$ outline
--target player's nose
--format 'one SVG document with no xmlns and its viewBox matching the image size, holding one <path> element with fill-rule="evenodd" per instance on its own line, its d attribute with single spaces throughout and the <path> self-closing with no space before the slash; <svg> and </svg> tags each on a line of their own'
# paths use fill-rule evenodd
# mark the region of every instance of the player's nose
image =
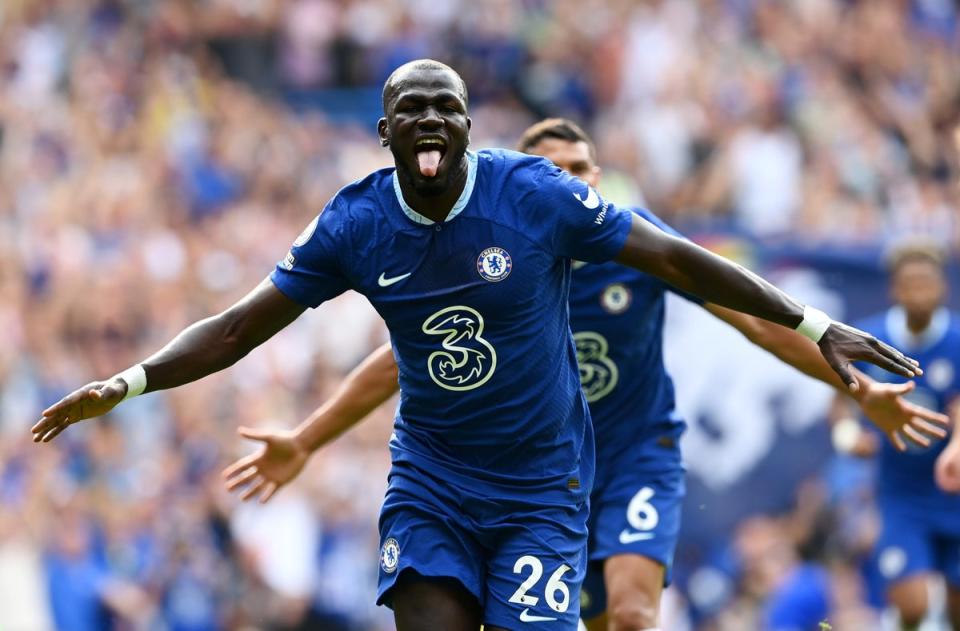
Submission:
<svg viewBox="0 0 960 631">
<path fill-rule="evenodd" d="M 424 109 L 423 114 L 418 121 L 418 126 L 426 128 L 434 128 L 443 126 L 444 121 L 437 108 L 433 106 L 429 106 Z"/>
</svg>

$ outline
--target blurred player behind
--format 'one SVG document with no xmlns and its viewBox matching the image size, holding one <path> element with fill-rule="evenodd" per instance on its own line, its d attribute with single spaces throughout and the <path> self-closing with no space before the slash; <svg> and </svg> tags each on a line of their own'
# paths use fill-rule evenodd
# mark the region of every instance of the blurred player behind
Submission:
<svg viewBox="0 0 960 631">
<path fill-rule="evenodd" d="M 941 574 L 947 582 L 949 615 L 954 631 L 960 631 L 960 498 L 938 487 L 934 471 L 946 487 L 957 478 L 958 432 L 924 450 L 912 449 L 904 453 L 879 442 L 873 433 L 862 431 L 850 411 L 846 401 L 838 401 L 834 413 L 834 441 L 839 451 L 866 457 L 879 450 L 876 498 L 882 525 L 874 556 L 875 568 L 883 580 L 887 596 L 900 615 L 901 629 L 916 630 L 927 615 L 929 603 L 928 588 L 932 575 Z M 911 396 L 916 402 L 936 410 L 948 411 L 955 403 L 960 389 L 960 318 L 945 306 L 947 291 L 943 252 L 931 244 L 913 243 L 895 250 L 890 260 L 892 308 L 860 322 L 859 327 L 883 340 L 908 350 L 928 368 L 916 381 L 916 390 Z M 872 366 L 863 369 L 876 379 L 900 381 L 899 377 Z"/>
</svg>

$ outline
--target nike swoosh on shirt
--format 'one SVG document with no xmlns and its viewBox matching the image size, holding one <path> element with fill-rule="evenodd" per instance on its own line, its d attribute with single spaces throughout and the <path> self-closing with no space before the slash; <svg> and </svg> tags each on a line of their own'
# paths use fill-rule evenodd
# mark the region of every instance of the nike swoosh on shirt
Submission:
<svg viewBox="0 0 960 631">
<path fill-rule="evenodd" d="M 552 621 L 557 620 L 557 618 L 540 616 L 533 615 L 529 613 L 529 608 L 525 608 L 521 613 L 519 617 L 521 622 L 535 622 Z"/>
<path fill-rule="evenodd" d="M 648 532 L 631 532 L 625 529 L 619 534 L 619 540 L 621 544 L 630 544 L 639 541 L 648 540 L 654 538 L 654 533 Z"/>
<path fill-rule="evenodd" d="M 582 198 L 579 194 L 573 192 L 573 196 L 580 201 L 588 210 L 596 209 L 600 204 L 600 198 L 592 187 L 588 187 L 588 192 L 586 198 Z"/>
<path fill-rule="evenodd" d="M 400 281 L 410 276 L 413 272 L 389 278 L 385 277 L 383 272 L 378 279 L 378 285 L 381 287 L 387 287 Z"/>
</svg>

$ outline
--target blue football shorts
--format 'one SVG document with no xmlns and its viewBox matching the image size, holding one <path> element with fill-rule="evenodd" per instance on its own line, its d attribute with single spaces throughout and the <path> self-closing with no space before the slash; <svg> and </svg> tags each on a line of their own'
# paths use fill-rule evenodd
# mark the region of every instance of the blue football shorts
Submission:
<svg viewBox="0 0 960 631">
<path fill-rule="evenodd" d="M 538 630 L 576 631 L 580 614 L 580 589 L 586 573 L 586 556 L 588 503 L 584 497 L 567 505 L 538 503 L 537 498 L 512 495 L 498 497 L 465 488 L 405 463 L 393 466 L 380 518 L 380 562 L 377 603 L 393 607 L 393 589 L 399 577 L 410 571 L 425 577 L 453 578 L 477 599 L 483 611 L 483 623 L 508 629 L 524 628 L 534 622 Z"/>
<path fill-rule="evenodd" d="M 891 496 L 880 496 L 877 501 L 881 522 L 881 529 L 873 555 L 873 562 L 885 588 L 918 573 L 933 572 L 942 574 L 949 585 L 960 588 L 960 521 L 955 510 L 940 510 L 909 497 Z"/>
<path fill-rule="evenodd" d="M 613 555 L 636 554 L 657 562 L 665 568 L 665 585 L 669 585 L 672 575 L 672 566 L 680 529 L 682 504 L 685 493 L 685 472 L 678 453 L 671 457 L 662 459 L 662 468 L 638 467 L 637 462 L 650 462 L 642 453 L 632 451 L 613 461 L 598 461 L 597 483 L 591 495 L 591 513 L 589 519 L 589 563 L 581 600 L 582 616 L 585 621 L 605 612 L 607 599 L 602 563 Z"/>
</svg>

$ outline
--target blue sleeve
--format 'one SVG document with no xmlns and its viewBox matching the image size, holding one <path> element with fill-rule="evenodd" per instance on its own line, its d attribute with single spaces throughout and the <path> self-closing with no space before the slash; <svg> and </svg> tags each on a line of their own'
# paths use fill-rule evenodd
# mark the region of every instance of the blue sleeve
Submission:
<svg viewBox="0 0 960 631">
<path fill-rule="evenodd" d="M 666 233 L 679 238 L 686 239 L 686 237 L 673 228 L 652 212 L 644 208 L 635 209 L 636 214 Z M 662 287 L 678 296 L 698 305 L 703 305 L 705 301 L 698 297 L 688 293 L 668 283 L 664 282 Z"/>
<path fill-rule="evenodd" d="M 294 242 L 286 257 L 278 263 L 271 275 L 271 280 L 280 291 L 299 304 L 313 308 L 349 289 L 350 283 L 344 273 L 340 253 L 345 241 L 343 225 L 346 213 L 339 196 L 333 198 L 319 215 L 314 219 Z"/>
<path fill-rule="evenodd" d="M 619 209 L 600 197 L 596 191 L 581 180 L 570 175 L 548 162 L 544 162 L 536 184 L 535 207 L 535 219 L 544 229 L 543 240 L 553 253 L 561 257 L 596 263 L 606 262 L 616 257 L 622 250 L 631 227 L 632 215 L 631 211 Z"/>
</svg>

